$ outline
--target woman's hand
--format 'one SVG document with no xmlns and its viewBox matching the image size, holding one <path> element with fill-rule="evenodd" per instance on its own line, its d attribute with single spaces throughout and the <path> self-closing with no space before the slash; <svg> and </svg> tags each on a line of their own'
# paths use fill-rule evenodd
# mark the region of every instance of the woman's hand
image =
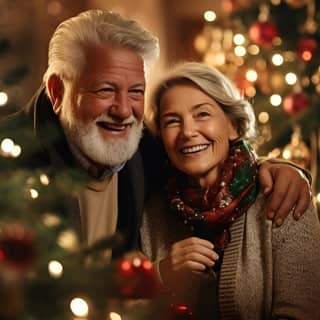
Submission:
<svg viewBox="0 0 320 320">
<path fill-rule="evenodd" d="M 280 226 L 291 210 L 293 210 L 295 220 L 299 218 L 309 206 L 311 197 L 311 188 L 309 182 L 300 169 L 286 163 L 265 161 L 260 165 L 259 174 L 259 179 L 265 195 L 269 195 L 270 199 L 267 211 L 267 217 L 275 222 L 276 225 Z"/>
<path fill-rule="evenodd" d="M 198 271 L 199 272 L 203 271 L 210 267 L 214 266 L 215 262 L 219 258 L 218 254 L 214 251 L 214 247 L 212 243 L 206 240 L 196 237 L 191 237 L 174 243 L 171 247 L 167 257 L 160 262 L 160 271 L 163 282 L 173 288 L 177 282 L 182 281 L 185 276 L 187 277 L 190 272 Z"/>
</svg>

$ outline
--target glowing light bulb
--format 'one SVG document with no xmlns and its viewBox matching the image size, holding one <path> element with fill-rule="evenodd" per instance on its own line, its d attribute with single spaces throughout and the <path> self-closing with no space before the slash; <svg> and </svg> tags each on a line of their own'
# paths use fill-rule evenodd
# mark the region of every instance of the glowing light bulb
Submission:
<svg viewBox="0 0 320 320">
<path fill-rule="evenodd" d="M 234 51 L 235 55 L 241 57 L 245 56 L 247 51 L 246 51 L 245 47 L 241 46 L 236 46 L 234 49 Z"/>
<path fill-rule="evenodd" d="M 272 57 L 272 63 L 277 66 L 279 66 L 283 64 L 284 60 L 283 56 L 280 54 L 274 54 Z"/>
<path fill-rule="evenodd" d="M 245 39 L 244 35 L 240 34 L 235 34 L 233 38 L 233 42 L 237 45 L 243 45 L 245 43 Z"/>
<path fill-rule="evenodd" d="M 204 16 L 203 14 L 205 20 L 209 22 L 211 22 L 215 20 L 216 20 L 216 14 L 215 12 L 211 10 L 207 10 L 206 12 L 205 10 Z"/>
<path fill-rule="evenodd" d="M 257 72 L 255 70 L 251 69 L 249 69 L 246 73 L 246 79 L 251 82 L 253 82 L 257 80 L 258 76 Z"/>
<path fill-rule="evenodd" d="M 32 188 L 29 190 L 31 198 L 34 199 L 38 198 L 39 196 L 39 194 L 37 190 Z"/>
<path fill-rule="evenodd" d="M 14 144 L 13 140 L 12 140 L 8 138 L 4 138 L 6 139 L 2 140 L 1 145 L 1 150 L 6 153 L 10 153 L 12 152 L 14 148 Z"/>
<path fill-rule="evenodd" d="M 41 174 L 40 177 L 40 182 L 44 185 L 49 185 L 50 182 L 48 176 L 45 174 Z"/>
<path fill-rule="evenodd" d="M 295 74 L 291 72 L 287 73 L 285 76 L 285 81 L 288 83 L 286 84 L 293 85 L 297 82 L 297 78 L 296 74 Z"/>
<path fill-rule="evenodd" d="M 63 272 L 63 266 L 59 261 L 53 260 L 49 262 L 48 267 L 49 274 L 54 278 L 58 278 L 62 276 Z"/>
<path fill-rule="evenodd" d="M 70 308 L 72 312 L 75 316 L 81 317 L 85 317 L 87 316 L 89 312 L 89 308 L 88 304 L 84 299 L 77 297 L 75 298 L 73 298 L 70 303 Z"/>
<path fill-rule="evenodd" d="M 261 112 L 258 116 L 258 118 L 259 122 L 264 124 L 268 122 L 270 117 L 269 118 L 269 114 L 266 112 Z"/>
<path fill-rule="evenodd" d="M 0 107 L 5 105 L 7 103 L 8 99 L 8 95 L 4 92 L 0 92 Z"/>
<path fill-rule="evenodd" d="M 282 99 L 280 95 L 276 94 L 272 94 L 274 95 L 271 95 L 270 100 L 271 105 L 277 107 L 275 106 L 279 106 L 282 102 Z"/>
<path fill-rule="evenodd" d="M 120 320 L 122 319 L 120 315 L 118 313 L 114 312 L 110 312 L 109 315 L 109 319 L 112 320 Z"/>
<path fill-rule="evenodd" d="M 317 202 L 319 202 L 320 204 L 320 193 L 318 193 L 316 197 Z"/>
<path fill-rule="evenodd" d="M 18 145 L 14 145 L 13 150 L 11 152 L 12 157 L 16 158 L 19 157 L 22 151 L 21 147 Z"/>
</svg>

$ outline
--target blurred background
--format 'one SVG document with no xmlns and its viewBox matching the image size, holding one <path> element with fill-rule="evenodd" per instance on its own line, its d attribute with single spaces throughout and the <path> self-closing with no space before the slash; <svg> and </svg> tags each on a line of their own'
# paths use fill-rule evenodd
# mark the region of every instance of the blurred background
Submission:
<svg viewBox="0 0 320 320">
<path fill-rule="evenodd" d="M 28 0 L 0 0 L 0 116 L 13 112 L 26 104 L 41 82 L 42 76 L 46 68 L 48 41 L 53 31 L 61 21 L 82 11 L 93 8 L 113 10 L 138 21 L 160 38 L 161 48 L 161 56 L 153 71 L 152 78 L 165 66 L 180 60 L 192 60 L 201 61 L 217 67 L 234 80 L 242 94 L 252 102 L 258 119 L 260 133 L 255 143 L 256 151 L 262 156 L 270 155 L 292 161 L 311 171 L 313 179 L 313 188 L 316 201 L 320 202 L 319 156 L 320 144 L 320 48 L 320 3 L 315 0 L 201 0 L 137 0 L 133 1 L 117 0 Z"/>
</svg>

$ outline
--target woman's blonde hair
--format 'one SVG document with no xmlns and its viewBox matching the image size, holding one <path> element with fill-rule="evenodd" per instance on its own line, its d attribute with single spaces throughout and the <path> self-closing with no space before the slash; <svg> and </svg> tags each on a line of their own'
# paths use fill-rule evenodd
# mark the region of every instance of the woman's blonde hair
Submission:
<svg viewBox="0 0 320 320">
<path fill-rule="evenodd" d="M 148 107 L 146 111 L 146 124 L 155 135 L 159 135 L 160 127 L 159 111 L 161 98 L 168 89 L 180 83 L 192 83 L 217 102 L 225 113 L 230 119 L 237 130 L 239 138 L 249 140 L 255 136 L 255 128 L 256 124 L 254 112 L 250 103 L 240 95 L 239 91 L 231 81 L 217 69 L 202 63 L 192 62 L 185 62 L 176 65 L 165 72 L 163 76 L 154 87 L 150 94 L 149 99 Z"/>
</svg>

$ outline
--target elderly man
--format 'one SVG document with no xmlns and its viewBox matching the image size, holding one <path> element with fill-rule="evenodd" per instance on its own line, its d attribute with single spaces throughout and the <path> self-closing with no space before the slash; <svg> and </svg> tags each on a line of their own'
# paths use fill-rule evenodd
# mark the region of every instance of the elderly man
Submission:
<svg viewBox="0 0 320 320">
<path fill-rule="evenodd" d="M 10 131 L 16 142 L 25 145 L 26 139 L 31 143 L 23 148 L 24 153 L 18 163 L 46 170 L 52 179 L 64 170 L 75 168 L 89 178 L 78 194 L 70 190 L 70 196 L 57 206 L 57 211 L 68 216 L 74 216 L 73 220 L 86 243 L 90 245 L 100 239 L 118 232 L 124 236 L 120 250 L 113 250 L 113 256 L 139 248 L 139 230 L 146 192 L 152 190 L 145 182 L 157 185 L 157 177 L 160 176 L 161 153 L 146 131 L 140 143 L 143 130 L 144 99 L 146 86 L 145 74 L 151 61 L 157 57 L 159 49 L 158 39 L 151 34 L 134 21 L 128 20 L 115 13 L 91 9 L 61 23 L 52 36 L 49 47 L 48 60 L 48 68 L 44 75 L 42 86 L 26 109 L 11 118 L 3 128 Z M 297 169 L 290 165 L 269 162 L 261 165 L 260 172 L 261 184 L 265 186 L 266 193 L 273 191 L 269 211 L 271 218 L 282 220 L 295 205 L 297 217 L 305 210 L 309 199 L 309 185 Z M 26 129 L 26 134 L 20 135 L 12 128 Z"/>
</svg>

